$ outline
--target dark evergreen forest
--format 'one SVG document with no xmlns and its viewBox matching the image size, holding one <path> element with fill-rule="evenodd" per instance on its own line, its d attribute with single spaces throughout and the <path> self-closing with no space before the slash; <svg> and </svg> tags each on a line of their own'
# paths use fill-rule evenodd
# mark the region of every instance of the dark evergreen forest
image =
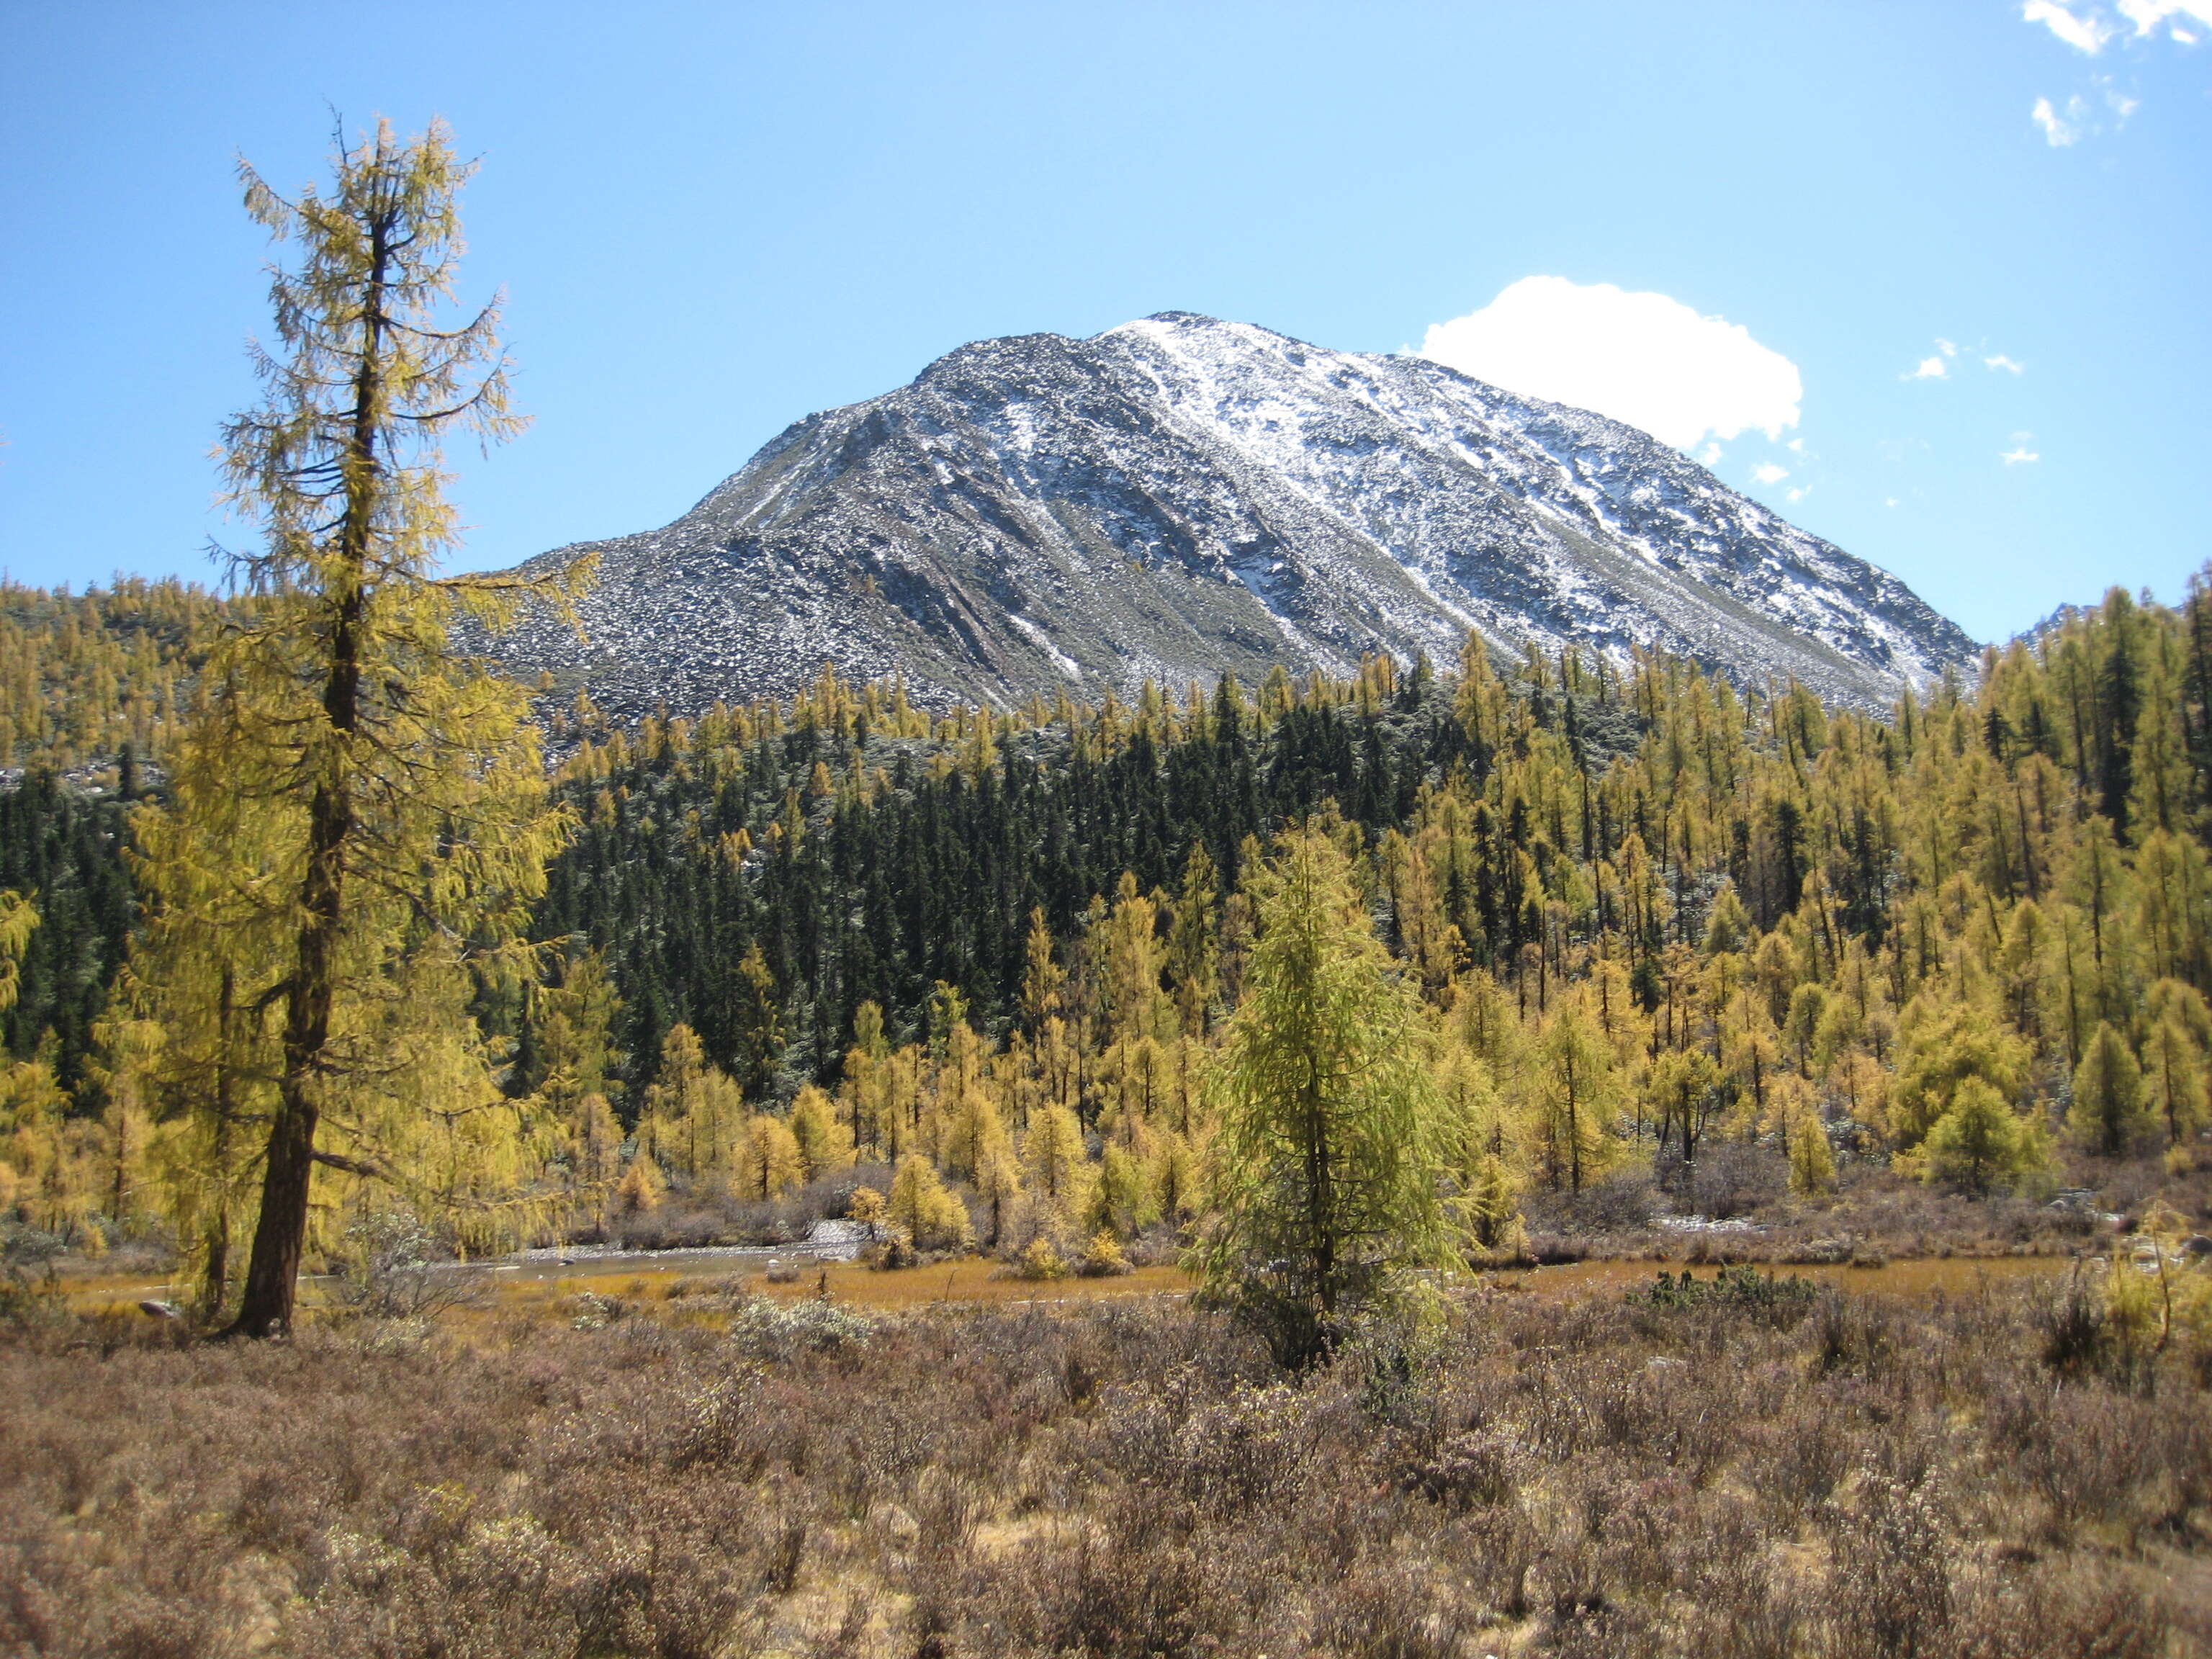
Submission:
<svg viewBox="0 0 2212 1659">
<path fill-rule="evenodd" d="M 622 1045 L 639 1071 L 672 1024 L 686 1024 L 749 1091 L 781 1093 L 833 1076 L 860 1004 L 877 1002 L 901 1042 L 922 1035 L 937 984 L 956 987 L 978 1028 L 1003 1033 L 1016 1015 L 1033 908 L 1066 949 L 1078 949 L 1092 901 L 1112 896 L 1125 870 L 1143 890 L 1176 892 L 1194 844 L 1205 847 L 1224 893 L 1237 887 L 1249 842 L 1329 803 L 1373 840 L 1411 823 L 1423 788 L 1457 775 L 1479 791 L 1493 757 L 1455 705 L 1454 688 L 1422 663 L 1401 678 L 1374 663 L 1361 679 L 1282 703 L 1266 716 L 1231 678 L 1176 719 L 1138 716 L 1123 738 L 1060 723 L 1026 726 L 998 741 L 988 764 L 946 764 L 957 740 L 872 736 L 865 717 L 843 722 L 803 708 L 789 724 L 738 743 L 726 717 L 690 731 L 658 726 L 605 750 L 608 764 L 571 769 L 562 787 L 581 818 L 580 833 L 552 866 L 538 933 L 603 951 L 625 1005 Z M 1542 924 L 1525 910 L 1516 852 L 1543 838 L 1520 801 L 1503 817 L 1476 807 L 1488 851 L 1450 896 L 1480 963 L 1510 958 Z M 1559 733 L 1586 774 L 1635 747 L 1645 724 L 1607 674 L 1557 667 L 1522 675 L 1516 692 L 1535 726 Z M 774 990 L 744 972 L 757 946 Z M 871 794 L 836 782 L 873 774 L 882 781 Z"/>
<path fill-rule="evenodd" d="M 95 1033 L 138 921 L 137 897 L 126 859 L 129 802 L 114 793 L 91 795 L 49 771 L 39 770 L 0 793 L 0 889 L 34 895 L 40 921 L 20 965 L 20 995 L 0 1016 L 0 1030 L 9 1055 L 24 1060 L 48 1051 L 59 1084 L 74 1094 L 89 1095 L 88 1066 L 95 1049 Z"/>
</svg>

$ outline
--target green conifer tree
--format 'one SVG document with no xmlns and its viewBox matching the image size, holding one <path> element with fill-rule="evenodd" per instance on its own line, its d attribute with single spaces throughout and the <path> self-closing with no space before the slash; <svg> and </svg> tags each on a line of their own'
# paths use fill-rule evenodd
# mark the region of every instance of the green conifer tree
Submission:
<svg viewBox="0 0 2212 1659">
<path fill-rule="evenodd" d="M 2170 979 L 2159 981 L 2151 987 L 2146 1013 L 2148 1030 L 2143 1044 L 2144 1074 L 2149 1106 L 2165 1128 L 2169 1146 L 2178 1145 L 2202 1126 L 2206 1118 L 2207 1049 L 2212 1043 L 2212 1011 L 2193 987 Z"/>
<path fill-rule="evenodd" d="M 1957 1087 L 1950 1106 L 1929 1131 L 1920 1151 L 1926 1178 L 1946 1182 L 1977 1196 L 2008 1188 L 2048 1162 L 2043 1137 L 2033 1123 L 2016 1115 L 1993 1087 L 1978 1077 L 1968 1077 Z"/>
<path fill-rule="evenodd" d="M 2073 1080 L 2073 1099 L 2067 1122 L 2077 1139 L 2087 1148 L 2103 1156 L 2114 1157 L 2125 1151 L 2130 1139 L 2142 1126 L 2144 1115 L 2143 1083 L 2141 1067 L 2119 1033 L 2101 1021 L 2094 1031 Z"/>
<path fill-rule="evenodd" d="M 1194 1256 L 1211 1298 L 1255 1319 L 1282 1363 L 1306 1364 L 1329 1350 L 1352 1311 L 1387 1292 L 1403 1269 L 1449 1263 L 1451 1241 L 1439 1197 L 1438 1105 L 1428 1034 L 1417 997 L 1395 976 L 1370 928 L 1349 861 L 1324 829 L 1288 830 L 1256 883 L 1261 935 L 1252 954 L 1244 1000 L 1230 1022 L 1206 1091 L 1219 1121 L 1211 1223 Z"/>
<path fill-rule="evenodd" d="M 1620 1113 L 1620 1082 L 1615 1059 L 1582 987 L 1559 1001 L 1536 1046 L 1530 1073 L 1530 1121 L 1536 1152 L 1549 1184 L 1579 1193 L 1585 1183 L 1603 1174 L 1613 1161 L 1620 1146 L 1613 1130 Z"/>
</svg>

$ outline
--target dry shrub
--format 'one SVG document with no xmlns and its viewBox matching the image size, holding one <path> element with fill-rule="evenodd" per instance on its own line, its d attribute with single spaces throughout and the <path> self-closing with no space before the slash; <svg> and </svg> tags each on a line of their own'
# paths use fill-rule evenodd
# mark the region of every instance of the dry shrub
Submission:
<svg viewBox="0 0 2212 1659">
<path fill-rule="evenodd" d="M 1746 1506 L 1710 1493 L 1701 1499 L 1703 1514 L 1669 1535 L 1668 1548 L 1680 1619 L 1680 1647 L 1687 1653 L 1727 1653 L 1734 1659 L 1795 1659 L 1812 1621 L 1805 1586 L 1777 1550 L 1778 1536 Z"/>
<path fill-rule="evenodd" d="M 1951 1628 L 1953 1536 L 1936 1496 L 1927 1486 L 1911 1488 L 1884 1474 L 1869 1469 L 1860 1480 L 1854 1507 L 1840 1521 L 1831 1535 L 1833 1563 L 1826 1594 L 1827 1650 L 1839 1659 L 1914 1659 L 1939 1653 Z"/>
<path fill-rule="evenodd" d="M 1898 1307 L 1889 1300 L 1830 1291 L 1818 1299 L 1814 1317 L 1815 1343 L 1814 1365 L 1820 1375 L 1841 1374 L 1880 1382 L 1890 1374 L 1899 1356 Z"/>
<path fill-rule="evenodd" d="M 1599 1601 L 1563 1612 L 1555 1609 L 1545 1630 L 1542 1651 L 1562 1659 L 1644 1659 L 1659 1650 L 1661 1639 L 1653 1615 L 1638 1607 Z"/>
<path fill-rule="evenodd" d="M 1536 1193 L 1529 1195 L 1525 1206 L 1530 1232 L 1565 1239 L 1641 1232 L 1667 1206 L 1658 1184 L 1647 1174 L 1631 1170 L 1573 1193 L 1564 1191 Z"/>
<path fill-rule="evenodd" d="M 2146 1517 L 2140 1507 L 2161 1470 L 2155 1414 L 2134 1400 L 2061 1386 L 2030 1386 L 2007 1395 L 1991 1413 L 1992 1437 L 2009 1453 L 2011 1472 L 2040 1500 L 2047 1517 L 2046 1537 L 2067 1540 L 2080 1528 L 2112 1523 L 2131 1534 Z"/>
<path fill-rule="evenodd" d="M 1526 1450 L 1510 1430 L 1474 1429 L 1449 1437 L 1432 1451 L 1414 1460 L 1407 1473 L 1412 1486 L 1426 1498 L 1455 1512 L 1492 1507 L 1509 1501 L 1524 1477 L 1531 1460 Z"/>
<path fill-rule="evenodd" d="M 1399 1559 L 1369 1559 L 1322 1593 L 1314 1620 L 1313 1638 L 1320 1650 L 1352 1659 L 1452 1659 L 1471 1631 L 1468 1613 L 1432 1571 Z"/>
<path fill-rule="evenodd" d="M 1858 1450 L 1854 1437 L 1835 1413 L 1808 1401 L 1792 1400 L 1787 1411 L 1769 1420 L 1748 1422 L 1741 1430 L 1744 1473 L 1748 1485 L 1768 1506 L 1772 1520 L 1785 1534 L 1794 1532 L 1799 1521 L 1828 1500 L 1848 1474 Z"/>
<path fill-rule="evenodd" d="M 1543 1557 L 1543 1540 L 1518 1503 L 1497 1505 L 1474 1516 L 1449 1535 L 1443 1557 L 1466 1581 L 1477 1616 L 1489 1620 L 1516 1623 L 1528 1617 L 1534 1607 L 1531 1576 Z"/>
<path fill-rule="evenodd" d="M 1250 1622 L 1231 1579 L 1237 1564 L 1213 1550 L 1185 1540 L 1161 1539 L 1128 1544 L 1085 1539 L 1027 1547 L 988 1577 L 970 1608 L 974 1650 L 984 1655 L 1074 1654 L 1104 1659 L 1171 1659 L 1233 1650 Z"/>
<path fill-rule="evenodd" d="M 1963 1596 L 1950 1653 L 1960 1659 L 2154 1659 L 2168 1651 L 2169 1617 L 2159 1600 L 2106 1564 L 2088 1563 L 2077 1565 L 2032 1566 L 2014 1575 L 1985 1578 Z"/>
<path fill-rule="evenodd" d="M 1747 1216 L 1783 1198 L 1789 1189 L 1788 1160 L 1776 1149 L 1736 1142 L 1709 1144 L 1695 1164 L 1682 1166 L 1673 1189 L 1677 1200 L 1692 1212 L 1719 1220 Z"/>
</svg>

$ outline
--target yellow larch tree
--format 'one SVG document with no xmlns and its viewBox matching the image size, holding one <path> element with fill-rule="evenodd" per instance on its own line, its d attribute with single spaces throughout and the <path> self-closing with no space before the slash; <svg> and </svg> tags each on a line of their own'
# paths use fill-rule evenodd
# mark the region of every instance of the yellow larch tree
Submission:
<svg viewBox="0 0 2212 1659">
<path fill-rule="evenodd" d="M 465 617 L 497 627 L 526 590 L 558 601 L 572 590 L 437 573 L 457 534 L 440 466 L 440 437 L 457 429 L 493 442 L 514 432 L 493 307 L 451 325 L 443 317 L 461 246 L 456 199 L 471 167 L 455 158 L 442 125 L 404 143 L 381 122 L 368 137 L 339 144 L 331 181 L 288 200 L 242 167 L 247 211 L 293 250 L 293 263 L 271 268 L 276 346 L 256 356 L 268 400 L 228 423 L 222 455 L 233 505 L 261 530 L 262 546 L 233 556 L 241 592 L 204 670 L 206 703 L 175 754 L 174 836 L 192 877 L 149 881 L 155 906 L 260 910 L 270 946 L 228 990 L 234 1004 L 271 1015 L 268 1114 L 254 1129 L 260 1194 L 234 1334 L 265 1337 L 289 1328 L 319 1180 L 375 1178 L 420 1202 L 481 1188 L 416 1164 L 450 1139 L 422 1130 L 427 1087 L 444 1088 L 459 1068 L 487 1076 L 464 1093 L 483 1099 L 497 1056 L 476 1035 L 465 993 L 485 976 L 520 981 L 533 968 L 521 935 L 568 817 L 550 805 L 525 690 L 453 651 L 452 628 Z M 155 1017 L 167 1027 L 184 1005 L 222 1002 L 223 983 L 191 970 L 191 953 L 148 961 L 140 977 Z M 235 856 L 214 828 L 226 815 L 253 821 Z M 410 1068 L 432 1048 L 442 1059 L 426 1073 Z"/>
</svg>

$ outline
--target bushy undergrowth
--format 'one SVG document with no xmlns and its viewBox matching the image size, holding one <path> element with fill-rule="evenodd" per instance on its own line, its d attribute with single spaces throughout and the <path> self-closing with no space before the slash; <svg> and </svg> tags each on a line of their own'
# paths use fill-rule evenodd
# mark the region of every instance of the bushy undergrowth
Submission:
<svg viewBox="0 0 2212 1659">
<path fill-rule="evenodd" d="M 2211 1553 L 2212 1412 L 2180 1362 L 2116 1370 L 2096 1342 L 2053 1345 L 2072 1316 L 2045 1290 L 2014 1287 L 1948 1301 L 1750 1293 L 1557 1300 L 1479 1291 L 1443 1317 L 1347 1342 L 1331 1366 L 1290 1378 L 1230 1325 L 1175 1303 L 951 1311 L 864 1321 L 828 1304 L 720 1308 L 679 1297 L 583 1329 L 517 1322 L 480 1340 L 364 1341 L 362 1326 L 278 1345 L 194 1346 L 169 1333 L 35 1328 L 0 1350 L 0 1651 L 46 1655 L 651 1655 L 674 1659 L 774 1651 L 881 1656 L 1320 1654 L 1388 1659 L 1466 1655 L 2148 1656 L 2203 1650 L 2212 1626 L 2187 1594 Z"/>
<path fill-rule="evenodd" d="M 1762 1273 L 1748 1267 L 1725 1267 L 1711 1279 L 1700 1279 L 1686 1269 L 1676 1276 L 1660 1271 L 1651 1285 L 1632 1297 L 1656 1308 L 1684 1308 L 1711 1304 L 1750 1308 L 1794 1309 L 1819 1298 L 1818 1288 L 1802 1277 Z"/>
<path fill-rule="evenodd" d="M 2062 1257 L 2096 1253 L 2103 1241 L 2133 1230 L 2146 1212 L 2163 1205 L 2194 1229 L 2212 1228 L 2212 1167 L 2149 1157 L 2109 1160 L 2073 1158 L 2066 1178 L 2082 1183 L 2057 1200 L 2016 1195 L 1977 1198 L 1925 1184 L 1872 1163 L 1846 1160 L 1836 1189 L 1808 1197 L 1787 1190 L 1785 1163 L 1770 1148 L 1735 1145 L 1709 1149 L 1695 1170 L 1667 1159 L 1655 1170 L 1625 1170 L 1577 1193 L 1536 1190 L 1523 1195 L 1528 1259 L 1547 1262 L 1601 1259 L 1794 1264 L 1875 1259 L 2027 1255 Z"/>
</svg>

